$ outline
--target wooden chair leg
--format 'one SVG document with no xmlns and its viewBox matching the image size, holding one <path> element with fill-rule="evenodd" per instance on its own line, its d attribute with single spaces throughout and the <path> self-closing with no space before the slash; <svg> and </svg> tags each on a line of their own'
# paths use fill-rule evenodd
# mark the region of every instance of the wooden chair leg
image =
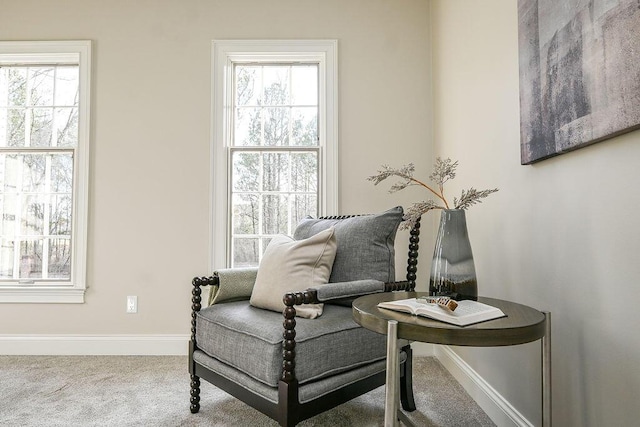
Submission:
<svg viewBox="0 0 640 427">
<path fill-rule="evenodd" d="M 406 361 L 401 365 L 400 388 L 400 396 L 402 408 L 406 411 L 411 412 L 417 409 L 416 407 L 414 399 L 412 383 L 412 350 L 409 344 L 401 349 L 406 353 Z"/>
<path fill-rule="evenodd" d="M 191 375 L 191 384 L 190 382 L 191 389 L 190 393 L 191 395 L 190 400 L 191 406 L 190 404 L 190 409 L 191 413 L 197 413 L 200 408 L 199 400 L 200 402 L 200 378 L 195 375 Z"/>
</svg>

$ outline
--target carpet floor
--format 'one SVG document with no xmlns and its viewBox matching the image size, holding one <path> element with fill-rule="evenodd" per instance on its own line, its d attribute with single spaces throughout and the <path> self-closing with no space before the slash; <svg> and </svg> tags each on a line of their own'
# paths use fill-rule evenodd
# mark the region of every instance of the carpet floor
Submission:
<svg viewBox="0 0 640 427">
<path fill-rule="evenodd" d="M 76 427 L 103 426 L 240 426 L 277 427 L 277 423 L 203 380 L 201 388 L 201 409 L 197 415 L 189 412 L 189 378 L 186 357 L 170 356 L 0 356 L 0 426 L 7 427 L 45 426 Z M 406 415 L 417 426 L 453 427 L 458 426 L 495 426 L 489 418 L 438 361 L 432 357 L 419 357 L 414 360 L 414 390 L 417 410 Z M 384 386 L 369 393 L 301 423 L 299 427 L 340 426 L 383 426 L 384 410 Z"/>
</svg>

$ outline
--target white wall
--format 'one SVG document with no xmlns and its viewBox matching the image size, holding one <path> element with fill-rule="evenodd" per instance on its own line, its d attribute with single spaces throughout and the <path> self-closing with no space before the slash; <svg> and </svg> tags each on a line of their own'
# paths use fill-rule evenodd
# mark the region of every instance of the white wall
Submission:
<svg viewBox="0 0 640 427">
<path fill-rule="evenodd" d="M 93 92 L 88 283 L 85 305 L 21 304 L 0 304 L 0 335 L 57 334 L 104 335 L 189 335 L 192 276 L 208 274 L 210 99 L 210 52 L 212 39 L 291 39 L 300 38 L 339 39 L 340 213 L 376 212 L 411 201 L 411 194 L 391 196 L 366 180 L 382 163 L 399 164 L 422 159 L 430 161 L 430 109 L 428 3 L 423 0 L 333 0 L 311 1 L 287 0 L 182 0 L 69 0 L 62 2 L 43 0 L 1 0 L 0 40 L 38 40 L 89 39 L 93 41 Z M 139 314 L 125 314 L 126 295 L 138 295 Z"/>
<path fill-rule="evenodd" d="M 553 421 L 555 426 L 638 426 L 640 386 L 640 311 L 635 308 L 640 301 L 640 262 L 640 228 L 637 220 L 640 203 L 638 160 L 640 156 L 640 135 L 637 131 L 530 166 L 520 166 L 517 19 L 517 2 L 512 0 L 432 0 L 432 28 L 435 154 L 460 160 L 459 174 L 450 187 L 456 191 L 469 186 L 480 188 L 500 187 L 500 191 L 469 210 L 467 215 L 479 282 L 479 291 L 484 295 L 512 300 L 552 312 Z M 531 422 L 540 426 L 539 348 L 537 343 L 511 348 L 489 349 L 457 349 L 458 354 Z"/>
</svg>

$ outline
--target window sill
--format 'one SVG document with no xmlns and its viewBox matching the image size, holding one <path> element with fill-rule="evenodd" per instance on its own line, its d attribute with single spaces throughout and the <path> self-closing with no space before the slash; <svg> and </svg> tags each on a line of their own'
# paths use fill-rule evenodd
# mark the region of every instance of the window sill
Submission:
<svg viewBox="0 0 640 427">
<path fill-rule="evenodd" d="M 0 303 L 84 303 L 84 299 L 85 289 L 81 289 L 68 286 L 58 286 L 54 287 L 48 286 L 33 286 L 29 287 L 21 286 L 0 286 Z"/>
</svg>

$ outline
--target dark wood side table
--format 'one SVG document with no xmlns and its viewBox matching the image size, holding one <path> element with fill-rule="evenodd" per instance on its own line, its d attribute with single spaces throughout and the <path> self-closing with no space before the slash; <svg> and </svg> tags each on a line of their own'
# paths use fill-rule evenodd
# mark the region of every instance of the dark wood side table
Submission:
<svg viewBox="0 0 640 427">
<path fill-rule="evenodd" d="M 463 327 L 456 326 L 422 317 L 376 307 L 379 302 L 405 299 L 428 295 L 423 292 L 395 292 L 373 294 L 357 298 L 353 304 L 353 315 L 356 322 L 367 329 L 387 335 L 387 372 L 385 406 L 385 426 L 396 426 L 398 418 L 396 414 L 402 414 L 398 409 L 399 366 L 397 340 L 402 338 L 407 340 L 446 345 L 486 347 L 516 345 L 541 340 L 542 368 L 542 419 L 544 427 L 551 427 L 551 321 L 549 312 L 542 312 L 527 306 L 499 299 L 479 297 L 479 301 L 499 308 L 508 316 L 506 317 Z M 408 420 L 403 416 L 404 423 Z"/>
</svg>

